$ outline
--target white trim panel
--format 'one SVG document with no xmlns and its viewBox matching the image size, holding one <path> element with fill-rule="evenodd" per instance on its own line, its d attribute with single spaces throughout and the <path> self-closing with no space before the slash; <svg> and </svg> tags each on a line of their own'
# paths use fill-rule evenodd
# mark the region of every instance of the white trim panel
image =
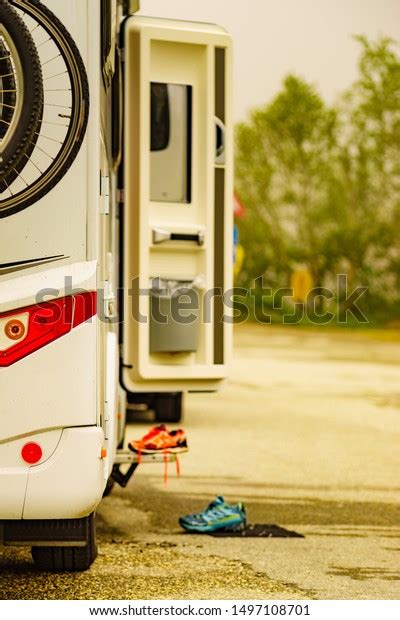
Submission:
<svg viewBox="0 0 400 620">
<path fill-rule="evenodd" d="M 23 519 L 53 519 L 76 518 L 84 517 L 93 512 L 101 500 L 107 474 L 105 461 L 101 457 L 101 452 L 104 440 L 104 434 L 101 428 L 70 428 L 64 430 L 59 445 L 52 458 L 41 465 L 30 467 L 23 515 Z"/>
</svg>

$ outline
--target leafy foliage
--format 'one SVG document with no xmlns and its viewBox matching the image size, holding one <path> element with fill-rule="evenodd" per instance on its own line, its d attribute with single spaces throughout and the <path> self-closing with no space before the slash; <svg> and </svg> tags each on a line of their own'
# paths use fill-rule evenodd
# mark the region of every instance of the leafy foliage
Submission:
<svg viewBox="0 0 400 620">
<path fill-rule="evenodd" d="M 400 215 L 400 61 L 393 41 L 384 37 L 373 43 L 362 37 L 357 37 L 361 48 L 357 80 L 334 108 L 327 106 L 313 85 L 294 75 L 288 75 L 284 80 L 281 92 L 267 105 L 253 111 L 248 121 L 238 124 L 236 135 L 236 189 L 246 208 L 246 217 L 238 222 L 246 257 L 238 285 L 250 287 L 256 278 L 263 276 L 266 284 L 274 289 L 288 286 L 292 271 L 305 267 L 311 272 L 316 286 L 335 286 L 337 273 L 346 273 L 352 286 L 363 285 L 369 288 L 363 299 L 364 310 L 372 322 L 396 316 L 400 296 L 400 232 L 397 222 Z"/>
</svg>

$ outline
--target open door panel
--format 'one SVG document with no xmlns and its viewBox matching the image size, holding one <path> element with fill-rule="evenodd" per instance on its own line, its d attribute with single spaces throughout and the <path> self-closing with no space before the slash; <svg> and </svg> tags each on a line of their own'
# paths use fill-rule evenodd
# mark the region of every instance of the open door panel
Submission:
<svg viewBox="0 0 400 620">
<path fill-rule="evenodd" d="M 231 37 L 214 25 L 137 17 L 127 19 L 125 34 L 125 56 L 124 257 L 123 382 L 128 391 L 214 389 L 226 377 L 231 347 L 231 311 L 222 296 L 232 287 L 233 153 L 231 94 Z"/>
</svg>

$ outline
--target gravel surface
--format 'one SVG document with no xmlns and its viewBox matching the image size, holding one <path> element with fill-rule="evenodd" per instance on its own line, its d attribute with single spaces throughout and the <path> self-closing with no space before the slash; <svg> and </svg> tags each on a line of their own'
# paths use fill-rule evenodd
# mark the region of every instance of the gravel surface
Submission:
<svg viewBox="0 0 400 620">
<path fill-rule="evenodd" d="M 400 583 L 400 487 L 398 483 L 400 424 L 400 349 L 397 332 L 353 333 L 270 328 L 256 325 L 237 328 L 235 363 L 230 383 L 220 394 L 188 395 L 185 420 L 191 451 L 181 458 L 182 476 L 178 479 L 171 465 L 168 487 L 163 486 L 163 465 L 141 466 L 126 490 L 116 488 L 98 509 L 99 558 L 87 573 L 56 575 L 35 572 L 28 549 L 0 548 L 0 598 L 5 599 L 286 599 L 329 598 L 398 599 Z M 245 501 L 250 522 L 274 523 L 305 535 L 305 539 L 222 539 L 182 533 L 177 523 L 178 516 L 202 509 L 215 495 L 222 493 L 231 501 Z M 149 421 L 128 428 L 127 438 L 141 436 L 149 426 Z"/>
</svg>

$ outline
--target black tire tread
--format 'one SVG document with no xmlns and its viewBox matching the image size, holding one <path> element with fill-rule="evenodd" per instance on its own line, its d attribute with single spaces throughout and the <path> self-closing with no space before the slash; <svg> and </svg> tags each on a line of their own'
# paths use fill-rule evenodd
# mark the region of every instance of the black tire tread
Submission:
<svg viewBox="0 0 400 620">
<path fill-rule="evenodd" d="M 2 87 L 6 90 L 15 90 L 15 80 L 13 75 L 8 75 L 13 73 L 13 68 L 7 49 L 0 39 L 0 75 L 4 76 L 8 76 L 1 79 Z M 2 98 L 2 104 L 11 105 L 15 105 L 16 99 L 15 93 L 6 93 Z M 13 114 L 12 109 L 5 107 L 2 112 L 2 120 L 9 122 L 11 121 Z M 7 131 L 7 127 L 4 123 L 0 123 L 0 138 L 4 137 Z"/>
<path fill-rule="evenodd" d="M 97 548 L 95 530 L 95 516 L 93 512 L 87 519 L 87 544 L 82 547 L 42 547 L 38 546 L 32 547 L 32 558 L 37 569 L 48 572 L 79 572 L 89 569 L 97 556 Z"/>
</svg>

